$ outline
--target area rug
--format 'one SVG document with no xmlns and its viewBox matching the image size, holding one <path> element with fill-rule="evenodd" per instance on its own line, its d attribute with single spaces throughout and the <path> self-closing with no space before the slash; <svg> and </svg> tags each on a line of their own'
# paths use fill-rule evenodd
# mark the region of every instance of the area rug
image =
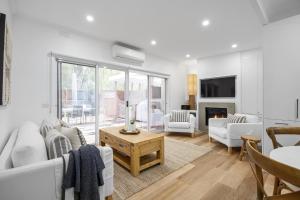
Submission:
<svg viewBox="0 0 300 200">
<path fill-rule="evenodd" d="M 211 151 L 211 148 L 205 147 L 200 146 L 185 142 L 180 141 L 175 139 L 165 138 L 165 165 L 157 165 L 143 171 L 138 177 L 134 177 L 125 169 L 119 165 L 115 163 L 114 166 L 114 191 L 113 200 L 122 200 L 126 199 L 136 193 L 152 184 L 196 159 Z"/>
</svg>

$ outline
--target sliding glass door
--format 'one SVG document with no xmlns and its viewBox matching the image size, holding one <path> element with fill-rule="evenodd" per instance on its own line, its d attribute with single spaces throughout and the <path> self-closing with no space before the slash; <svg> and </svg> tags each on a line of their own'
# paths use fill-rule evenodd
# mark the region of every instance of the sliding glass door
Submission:
<svg viewBox="0 0 300 200">
<path fill-rule="evenodd" d="M 129 72 L 129 105 L 134 107 L 135 113 L 136 122 L 136 126 L 139 128 L 147 129 L 148 127 L 148 107 L 149 103 L 148 98 L 148 76 L 142 73 L 136 72 Z"/>
<path fill-rule="evenodd" d="M 149 119 L 150 130 L 155 131 L 162 131 L 164 127 L 163 124 L 163 117 L 166 113 L 166 79 L 164 78 L 150 76 L 149 83 L 150 81 L 150 98 L 149 96 L 150 104 L 150 111 Z"/>
<path fill-rule="evenodd" d="M 95 139 L 94 134 L 95 134 L 96 106 L 95 101 L 96 103 L 95 94 L 96 90 L 95 85 L 95 75 L 96 71 L 95 67 L 64 63 L 60 63 L 58 68 L 60 72 L 60 87 L 58 91 L 59 97 L 59 108 L 58 112 L 61 119 L 67 123 L 72 126 L 77 127 L 82 131 L 88 143 L 94 143 Z"/>
<path fill-rule="evenodd" d="M 126 116 L 125 109 L 125 71 L 110 69 L 104 66 L 104 67 L 99 69 L 99 84 L 100 82 L 99 89 L 99 127 L 124 125 Z"/>
<path fill-rule="evenodd" d="M 78 64 L 74 64 L 67 62 L 58 62 L 58 117 L 73 127 L 78 127 L 83 133 L 88 143 L 96 143 L 98 129 L 102 127 L 115 126 L 123 126 L 128 118 L 128 113 L 126 113 L 126 102 L 133 107 L 137 127 L 140 128 L 153 131 L 159 131 L 163 130 L 163 117 L 166 112 L 166 78 L 157 77 L 137 70 L 133 71 L 119 67 L 111 66 L 113 67 L 103 65 L 99 66 L 91 66 Z"/>
<path fill-rule="evenodd" d="M 137 127 L 145 129 L 148 129 L 152 131 L 160 131 L 164 129 L 163 122 L 163 117 L 166 112 L 166 78 L 157 77 L 137 72 L 129 72 L 129 105 L 134 106 Z"/>
</svg>

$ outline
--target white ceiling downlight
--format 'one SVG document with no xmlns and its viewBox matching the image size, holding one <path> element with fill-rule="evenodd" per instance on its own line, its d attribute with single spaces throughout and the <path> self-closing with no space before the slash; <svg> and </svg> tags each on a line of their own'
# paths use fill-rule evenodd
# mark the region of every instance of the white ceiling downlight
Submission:
<svg viewBox="0 0 300 200">
<path fill-rule="evenodd" d="M 150 44 L 153 46 L 155 46 L 157 44 L 156 40 L 151 40 Z"/>
<path fill-rule="evenodd" d="M 239 46 L 236 44 L 232 44 L 231 47 L 233 48 L 237 48 Z"/>
<path fill-rule="evenodd" d="M 187 55 L 184 57 L 189 58 L 192 56 L 190 54 L 185 54 Z"/>
<path fill-rule="evenodd" d="M 93 22 L 94 21 L 94 17 L 92 15 L 88 15 L 87 14 L 86 19 L 88 22 Z"/>
<path fill-rule="evenodd" d="M 202 26 L 205 27 L 209 26 L 210 24 L 210 20 L 206 19 L 202 21 Z"/>
</svg>

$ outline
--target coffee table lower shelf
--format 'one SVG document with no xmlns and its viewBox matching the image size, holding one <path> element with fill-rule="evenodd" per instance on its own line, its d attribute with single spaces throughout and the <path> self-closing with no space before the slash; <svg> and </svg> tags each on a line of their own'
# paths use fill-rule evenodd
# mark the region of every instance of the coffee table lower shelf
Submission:
<svg viewBox="0 0 300 200">
<path fill-rule="evenodd" d="M 138 136 L 120 135 L 117 128 L 108 128 L 106 129 L 100 129 L 100 143 L 102 146 L 109 145 L 113 149 L 114 153 L 114 161 L 115 161 L 130 171 L 133 176 L 138 176 L 141 171 L 151 167 L 158 164 L 164 164 L 164 136 L 161 134 L 155 134 L 142 131 Z"/>
<path fill-rule="evenodd" d="M 152 155 L 148 155 L 146 156 L 140 157 L 140 165 L 139 169 L 140 171 L 144 170 L 153 166 L 161 163 L 161 159 L 157 158 L 157 155 L 153 154 Z M 116 150 L 113 151 L 114 157 L 113 155 L 115 161 L 128 170 L 131 171 L 131 161 L 130 157 L 125 155 L 120 152 L 119 152 Z"/>
</svg>

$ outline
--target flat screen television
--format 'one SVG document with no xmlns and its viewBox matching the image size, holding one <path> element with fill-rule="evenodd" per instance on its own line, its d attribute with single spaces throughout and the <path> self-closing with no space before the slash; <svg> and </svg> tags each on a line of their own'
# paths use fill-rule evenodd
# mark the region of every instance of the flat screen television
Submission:
<svg viewBox="0 0 300 200">
<path fill-rule="evenodd" d="M 200 90 L 201 97 L 207 98 L 224 97 L 235 97 L 235 81 L 236 77 L 234 76 L 230 76 L 232 77 L 224 77 L 208 79 L 204 79 L 200 80 L 201 87 L 200 88 L 201 92 Z"/>
</svg>

